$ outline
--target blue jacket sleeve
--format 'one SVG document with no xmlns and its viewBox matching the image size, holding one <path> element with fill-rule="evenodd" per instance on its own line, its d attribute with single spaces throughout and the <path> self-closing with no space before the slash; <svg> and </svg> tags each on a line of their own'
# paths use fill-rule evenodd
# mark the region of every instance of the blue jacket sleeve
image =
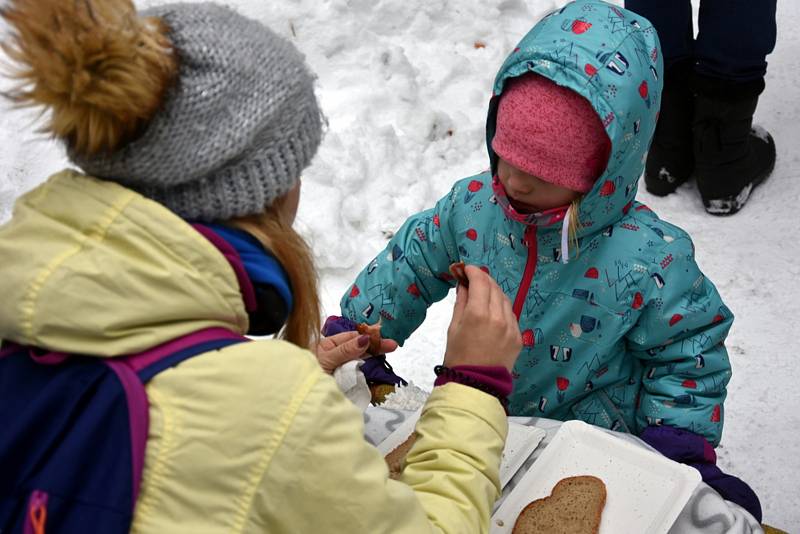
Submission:
<svg viewBox="0 0 800 534">
<path fill-rule="evenodd" d="M 452 213 L 454 205 L 454 189 L 437 203 L 435 207 L 417 214 L 408 219 L 389 242 L 386 248 L 359 273 L 354 283 L 342 298 L 340 304 L 343 316 L 357 322 L 373 323 L 381 322 L 381 335 L 402 344 L 425 319 L 427 309 L 431 304 L 444 298 L 455 282 L 449 274 L 449 265 L 460 260 L 452 228 Z"/>
<path fill-rule="evenodd" d="M 704 437 L 715 446 L 719 443 L 723 426 L 723 405 L 726 395 L 726 387 L 731 375 L 731 368 L 724 342 L 733 321 L 733 315 L 723 303 L 715 287 L 700 271 L 694 259 L 694 248 L 690 239 L 685 234 L 667 245 L 651 265 L 641 314 L 636 324 L 627 334 L 628 349 L 643 362 L 645 369 L 636 415 L 637 428 L 640 432 L 649 425 L 668 425 L 689 430 Z"/>
</svg>

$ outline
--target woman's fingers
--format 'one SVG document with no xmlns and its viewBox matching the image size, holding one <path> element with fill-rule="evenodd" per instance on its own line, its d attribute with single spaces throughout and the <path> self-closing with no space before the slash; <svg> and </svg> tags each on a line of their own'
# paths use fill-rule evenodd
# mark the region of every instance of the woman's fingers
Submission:
<svg viewBox="0 0 800 534">
<path fill-rule="evenodd" d="M 450 367 L 457 365 L 501 365 L 511 370 L 521 350 L 521 338 L 518 325 L 508 298 L 490 275 L 473 266 L 467 266 L 465 271 L 469 279 L 469 288 L 458 295 L 456 309 L 448 331 L 448 338 L 444 361 Z M 468 297 L 460 316 L 457 313 L 460 304 L 459 299 L 463 302 L 463 295 Z"/>
<path fill-rule="evenodd" d="M 468 264 L 465 268 L 465 273 L 469 279 L 468 300 L 466 307 L 466 312 L 476 313 L 485 312 L 489 307 L 492 281 L 488 275 L 479 268 Z"/>
<path fill-rule="evenodd" d="M 355 331 L 349 331 L 322 338 L 318 344 L 315 352 L 319 362 L 325 372 L 332 373 L 338 367 L 352 360 L 366 358 L 370 356 L 367 352 L 370 340 L 369 335 L 362 335 Z M 380 352 L 384 354 L 395 351 L 399 346 L 396 341 L 384 338 L 381 342 Z"/>
<path fill-rule="evenodd" d="M 359 335 L 358 332 L 345 332 L 321 339 L 317 347 L 316 356 L 322 368 L 328 373 L 332 373 L 336 368 L 349 361 L 362 358 L 366 353 L 369 346 L 369 335 Z"/>
<path fill-rule="evenodd" d="M 395 351 L 399 346 L 397 342 L 391 339 L 383 338 L 381 341 L 381 350 L 380 348 L 382 354 L 386 354 Z"/>
<path fill-rule="evenodd" d="M 453 312 L 453 317 L 451 322 L 454 324 L 460 323 L 469 298 L 469 289 L 460 284 L 457 287 L 456 300 Z"/>
<path fill-rule="evenodd" d="M 359 336 L 358 331 L 348 331 L 336 334 L 332 336 L 324 337 L 321 339 L 319 345 L 326 350 L 332 350 L 337 346 L 347 342 Z"/>
</svg>

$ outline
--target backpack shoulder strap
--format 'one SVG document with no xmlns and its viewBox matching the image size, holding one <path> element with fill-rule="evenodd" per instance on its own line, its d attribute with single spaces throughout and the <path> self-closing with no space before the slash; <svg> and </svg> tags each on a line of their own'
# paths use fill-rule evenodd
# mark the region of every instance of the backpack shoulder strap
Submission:
<svg viewBox="0 0 800 534">
<path fill-rule="evenodd" d="M 214 350 L 218 350 L 230 345 L 247 341 L 247 338 L 223 328 L 209 328 L 181 337 L 143 352 L 119 358 L 110 358 L 103 361 L 116 373 L 124 389 L 128 406 L 132 452 L 133 500 L 134 504 L 138 497 L 145 456 L 145 450 L 149 426 L 149 405 L 144 385 L 157 374 L 190 358 Z"/>
<path fill-rule="evenodd" d="M 15 343 L 7 342 L 3 342 L 0 345 L 0 359 L 19 353 L 27 349 L 24 347 Z"/>
<path fill-rule="evenodd" d="M 108 358 L 60 353 L 4 341 L 0 345 L 0 494 L 0 531 L 43 532 L 46 520 L 51 523 L 50 531 L 84 532 L 89 517 L 98 532 L 129 532 L 137 501 L 144 464 L 149 421 L 149 408 L 145 384 L 156 374 L 189 358 L 248 340 L 243 336 L 221 328 L 210 328 L 190 334 L 137 354 Z"/>
<path fill-rule="evenodd" d="M 214 350 L 218 350 L 230 345 L 247 341 L 249 339 L 224 328 L 209 328 L 182 337 L 163 344 L 143 352 L 124 357 L 120 359 L 137 374 L 142 382 L 146 383 L 160 372 L 176 365 L 185 360 L 197 355 Z"/>
</svg>

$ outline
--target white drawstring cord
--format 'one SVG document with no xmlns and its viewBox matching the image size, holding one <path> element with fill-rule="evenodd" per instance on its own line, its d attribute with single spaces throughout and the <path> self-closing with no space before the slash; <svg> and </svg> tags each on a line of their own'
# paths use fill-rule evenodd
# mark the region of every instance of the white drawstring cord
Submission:
<svg viewBox="0 0 800 534">
<path fill-rule="evenodd" d="M 572 207 L 571 203 L 566 211 L 562 224 L 561 241 L 561 262 L 564 264 L 568 264 L 569 260 L 569 224 Z"/>
</svg>

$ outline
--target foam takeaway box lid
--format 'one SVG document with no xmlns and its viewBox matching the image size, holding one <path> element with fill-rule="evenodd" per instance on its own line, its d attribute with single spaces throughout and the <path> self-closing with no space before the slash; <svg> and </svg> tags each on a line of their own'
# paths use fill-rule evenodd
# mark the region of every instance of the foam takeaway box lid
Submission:
<svg viewBox="0 0 800 534">
<path fill-rule="evenodd" d="M 590 475 L 600 478 L 606 485 L 607 497 L 600 528 L 600 534 L 617 534 L 623 532 L 650 534 L 667 533 L 701 480 L 700 474 L 694 469 L 665 458 L 659 454 L 619 438 L 612 432 L 597 428 L 580 421 L 568 421 L 563 424 L 552 441 L 491 518 L 491 532 L 495 534 L 510 533 L 520 512 L 531 501 L 548 496 L 558 481 L 571 476 Z"/>
</svg>

